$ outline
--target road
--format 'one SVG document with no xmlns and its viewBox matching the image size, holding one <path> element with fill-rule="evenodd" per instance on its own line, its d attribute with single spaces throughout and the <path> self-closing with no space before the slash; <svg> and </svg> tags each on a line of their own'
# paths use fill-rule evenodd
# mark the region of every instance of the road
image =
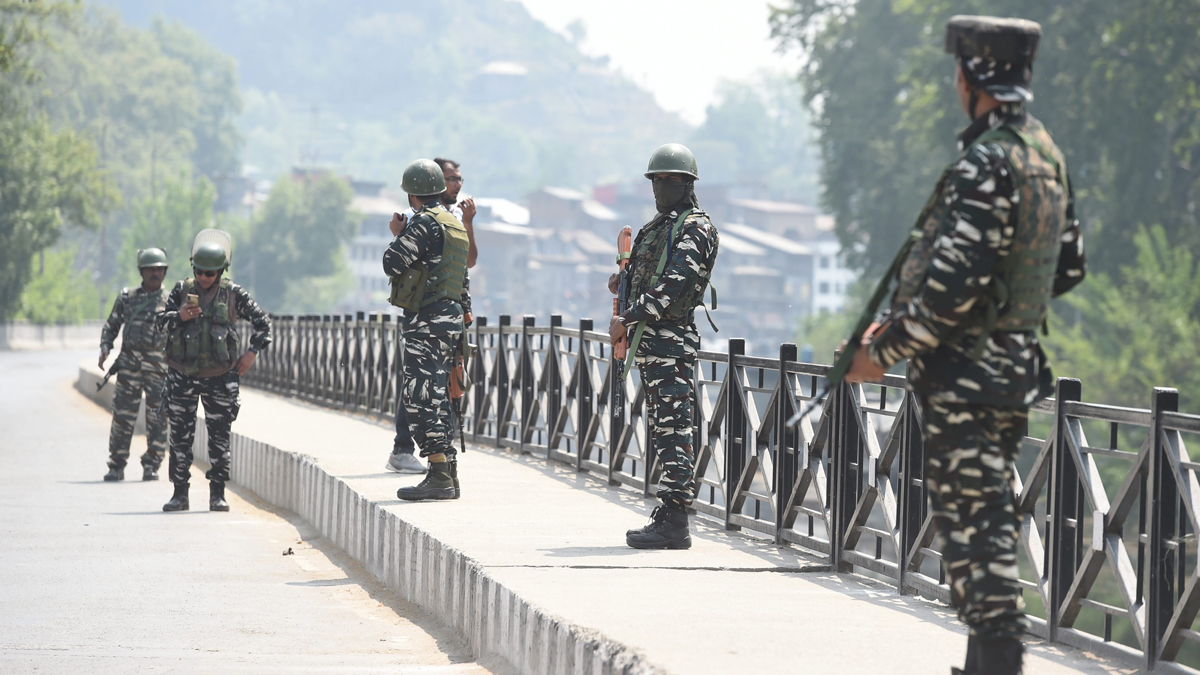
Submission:
<svg viewBox="0 0 1200 675">
<path fill-rule="evenodd" d="M 380 673 L 478 675 L 500 671 L 479 665 L 454 635 L 371 579 L 360 567 L 291 514 L 277 511 L 242 490 L 232 490 L 230 513 L 208 513 L 206 480 L 196 471 L 192 483 L 192 511 L 165 515 L 160 507 L 172 494 L 168 481 L 141 483 L 136 459 L 144 449 L 144 437 L 135 436 L 128 481 L 104 484 L 109 415 L 71 388 L 78 364 L 92 352 L 0 352 L 0 527 L 0 673 Z"/>
</svg>

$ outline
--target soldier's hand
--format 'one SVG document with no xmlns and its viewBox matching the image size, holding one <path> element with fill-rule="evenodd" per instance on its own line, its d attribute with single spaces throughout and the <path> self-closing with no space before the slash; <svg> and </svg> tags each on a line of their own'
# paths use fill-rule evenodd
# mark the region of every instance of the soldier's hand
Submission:
<svg viewBox="0 0 1200 675">
<path fill-rule="evenodd" d="M 619 288 L 620 278 L 619 274 L 613 273 L 610 277 L 608 281 L 608 288 L 611 293 L 615 295 L 619 292 Z"/>
<path fill-rule="evenodd" d="M 182 321 L 189 321 L 201 315 L 202 311 L 199 305 L 184 305 L 179 311 L 179 316 Z"/>
<path fill-rule="evenodd" d="M 472 223 L 477 212 L 477 208 L 474 201 L 473 196 L 462 201 L 460 204 L 463 214 L 464 225 Z"/>
<path fill-rule="evenodd" d="M 235 367 L 239 375 L 243 375 L 250 369 L 256 358 L 256 354 L 251 351 L 246 351 L 239 359 L 236 364 Z"/>
<path fill-rule="evenodd" d="M 610 340 L 611 344 L 615 346 L 619 342 L 627 336 L 627 330 L 625 326 L 618 317 L 613 317 L 610 322 L 609 331 Z"/>
<path fill-rule="evenodd" d="M 877 382 L 882 380 L 887 371 L 877 365 L 870 359 L 865 342 L 855 353 L 850 367 L 845 376 L 846 381 L 854 383 L 863 382 Z"/>
<path fill-rule="evenodd" d="M 464 325 L 469 328 L 473 323 L 473 315 L 470 311 L 464 314 Z"/>
<path fill-rule="evenodd" d="M 110 351 L 106 349 L 101 351 L 98 364 L 100 369 L 103 370 L 105 362 L 109 355 Z"/>
<path fill-rule="evenodd" d="M 407 216 L 395 212 L 389 224 L 389 228 L 394 237 L 399 236 L 405 227 L 407 222 Z"/>
</svg>

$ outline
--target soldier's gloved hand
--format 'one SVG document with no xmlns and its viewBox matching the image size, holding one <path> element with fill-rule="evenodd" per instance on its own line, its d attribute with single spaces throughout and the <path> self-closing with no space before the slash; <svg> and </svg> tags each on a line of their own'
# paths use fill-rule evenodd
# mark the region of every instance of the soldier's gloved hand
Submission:
<svg viewBox="0 0 1200 675">
<path fill-rule="evenodd" d="M 98 364 L 100 369 L 103 370 L 105 362 L 110 354 L 109 350 L 105 349 L 101 351 Z"/>
<path fill-rule="evenodd" d="M 251 351 L 246 351 L 239 359 L 235 365 L 235 367 L 239 375 L 243 375 L 250 369 L 256 358 L 256 354 Z"/>
<path fill-rule="evenodd" d="M 615 295 L 619 292 L 619 286 L 620 278 L 619 274 L 615 273 L 610 276 L 608 283 L 608 288 L 611 293 Z"/>
</svg>

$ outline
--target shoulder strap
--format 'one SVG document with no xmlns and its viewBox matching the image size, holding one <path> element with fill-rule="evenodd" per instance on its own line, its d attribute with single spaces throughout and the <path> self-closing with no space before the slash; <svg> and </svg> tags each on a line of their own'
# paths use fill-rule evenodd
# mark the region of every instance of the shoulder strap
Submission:
<svg viewBox="0 0 1200 675">
<path fill-rule="evenodd" d="M 665 268 L 673 243 L 678 237 L 679 232 L 685 219 L 692 213 L 694 209 L 687 209 L 680 214 L 672 227 L 667 243 L 664 247 L 657 266 L 655 274 L 650 278 L 649 286 L 653 287 L 657 285 L 659 279 Z M 630 346 L 627 352 L 625 367 L 627 371 L 632 365 L 645 328 L 645 322 L 637 322 L 633 337 L 630 342 Z"/>
</svg>

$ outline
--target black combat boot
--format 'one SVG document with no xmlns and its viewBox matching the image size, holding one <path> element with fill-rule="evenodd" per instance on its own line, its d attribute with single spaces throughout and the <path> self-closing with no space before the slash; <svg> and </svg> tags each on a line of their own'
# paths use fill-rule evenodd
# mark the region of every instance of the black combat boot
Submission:
<svg viewBox="0 0 1200 675">
<path fill-rule="evenodd" d="M 651 515 L 651 522 L 644 527 L 627 533 L 627 544 L 631 547 L 639 549 L 689 549 L 691 545 L 687 512 L 663 504 L 655 508 Z"/>
<path fill-rule="evenodd" d="M 431 462 L 426 476 L 422 482 L 415 486 L 398 489 L 397 497 L 403 500 L 410 501 L 435 500 L 449 500 L 457 498 L 454 480 L 451 473 L 451 464 L 447 462 Z"/>
<path fill-rule="evenodd" d="M 109 470 L 102 479 L 106 482 L 124 481 L 124 465 L 118 466 L 114 465 L 110 465 Z"/>
<path fill-rule="evenodd" d="M 977 675 L 1021 675 L 1023 666 L 1023 657 L 1024 649 L 1021 640 L 1015 637 L 1003 637 L 999 638 L 979 638 Z"/>
<path fill-rule="evenodd" d="M 451 477 L 453 486 L 453 495 L 452 499 L 459 499 L 461 495 L 460 485 L 457 470 L 457 461 L 448 461 L 449 467 L 449 473 Z"/>
<path fill-rule="evenodd" d="M 144 464 L 143 469 L 142 481 L 155 481 L 159 480 L 158 468 Z"/>
<path fill-rule="evenodd" d="M 171 512 L 172 511 L 185 511 L 189 510 L 189 506 L 188 491 L 190 486 L 187 481 L 182 483 L 174 483 L 174 494 L 171 500 L 163 505 L 163 511 Z"/>
<path fill-rule="evenodd" d="M 979 657 L 979 641 L 975 634 L 970 634 L 968 639 L 967 652 L 964 665 L 961 669 L 952 667 L 952 675 L 979 675 L 979 669 L 978 661 Z"/>
<path fill-rule="evenodd" d="M 225 484 L 222 482 L 210 481 L 210 511 L 228 512 L 231 508 L 224 497 L 224 490 Z"/>
</svg>

